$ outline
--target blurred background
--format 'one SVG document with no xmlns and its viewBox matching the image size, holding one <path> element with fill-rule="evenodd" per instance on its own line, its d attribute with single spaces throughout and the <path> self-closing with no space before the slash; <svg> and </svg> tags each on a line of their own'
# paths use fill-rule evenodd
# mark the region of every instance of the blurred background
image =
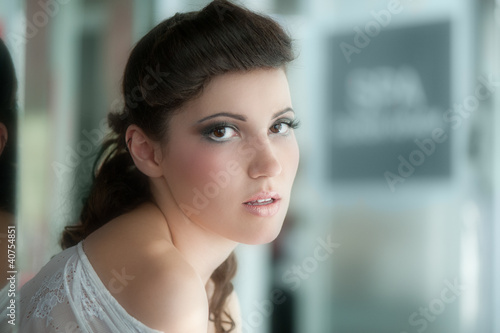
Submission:
<svg viewBox="0 0 500 333">
<path fill-rule="evenodd" d="M 246 0 L 238 3 L 270 15 L 286 27 L 295 40 L 298 57 L 288 70 L 293 103 L 303 124 L 296 132 L 302 157 L 282 235 L 273 243 L 259 246 L 238 246 L 239 270 L 235 282 L 242 308 L 243 332 L 304 333 L 500 333 L 500 110 L 500 1 L 490 0 L 355 0 Z M 60 249 L 57 241 L 64 225 L 75 222 L 81 206 L 78 197 L 87 184 L 90 167 L 106 130 L 106 113 L 121 106 L 119 89 L 125 62 L 134 43 L 160 21 L 179 11 L 197 10 L 209 2 L 198 0 L 1 0 L 0 5 L 0 37 L 5 40 L 14 58 L 19 82 L 20 151 L 17 230 L 19 283 L 24 284 Z"/>
</svg>

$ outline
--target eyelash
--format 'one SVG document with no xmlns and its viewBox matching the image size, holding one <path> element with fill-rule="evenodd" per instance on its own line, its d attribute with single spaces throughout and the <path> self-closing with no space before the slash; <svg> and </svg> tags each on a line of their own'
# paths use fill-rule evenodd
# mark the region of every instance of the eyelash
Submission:
<svg viewBox="0 0 500 333">
<path fill-rule="evenodd" d="M 216 140 L 210 137 L 214 130 L 228 127 L 235 131 L 238 131 L 237 127 L 227 122 L 223 121 L 210 125 L 201 131 L 201 134 L 207 139 L 212 142 L 221 143 L 229 140 L 228 139 L 224 140 Z M 299 127 L 301 121 L 296 119 L 280 119 L 275 123 L 271 127 L 271 128 L 277 125 L 283 124 L 287 125 L 291 129 L 295 129 Z M 287 133 L 281 135 L 288 135 L 288 131 Z M 278 133 L 272 133 L 275 134 L 280 134 Z"/>
</svg>

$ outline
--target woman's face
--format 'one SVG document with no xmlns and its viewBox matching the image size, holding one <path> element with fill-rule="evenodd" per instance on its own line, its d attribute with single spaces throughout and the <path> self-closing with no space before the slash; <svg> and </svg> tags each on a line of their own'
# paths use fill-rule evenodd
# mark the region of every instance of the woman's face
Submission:
<svg viewBox="0 0 500 333">
<path fill-rule="evenodd" d="M 292 107 L 288 83 L 283 69 L 258 69 L 248 72 L 229 73 L 214 78 L 206 87 L 200 97 L 187 103 L 170 121 L 168 137 L 162 160 L 163 175 L 171 197 L 190 220 L 205 229 L 237 242 L 248 244 L 263 244 L 274 240 L 280 232 L 289 204 L 291 189 L 298 168 L 299 151 L 293 128 L 295 116 Z M 264 196 L 274 198 L 271 204 L 252 205 L 245 203 L 263 191 L 276 193 Z"/>
</svg>

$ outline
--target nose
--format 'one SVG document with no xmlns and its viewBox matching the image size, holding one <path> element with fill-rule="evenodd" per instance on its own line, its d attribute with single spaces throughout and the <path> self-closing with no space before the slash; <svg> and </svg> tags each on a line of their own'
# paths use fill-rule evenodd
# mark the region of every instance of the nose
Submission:
<svg viewBox="0 0 500 333">
<path fill-rule="evenodd" d="M 248 169 L 248 173 L 251 178 L 266 177 L 273 177 L 279 175 L 282 171 L 282 167 L 280 162 L 275 153 L 275 150 L 272 144 L 269 140 L 269 137 L 255 146 L 255 153 L 249 164 Z"/>
</svg>

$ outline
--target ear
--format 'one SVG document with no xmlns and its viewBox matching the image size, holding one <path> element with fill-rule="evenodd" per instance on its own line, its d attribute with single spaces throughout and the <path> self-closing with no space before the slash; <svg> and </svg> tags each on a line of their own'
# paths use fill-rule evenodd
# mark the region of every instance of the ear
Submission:
<svg viewBox="0 0 500 333">
<path fill-rule="evenodd" d="M 7 143 L 8 139 L 8 132 L 6 126 L 2 123 L 0 123 L 0 155 L 1 155 Z"/>
<path fill-rule="evenodd" d="M 143 132 L 141 128 L 136 125 L 130 125 L 126 131 L 125 138 L 127 146 L 135 165 L 141 172 L 150 177 L 162 177 L 162 169 L 160 163 L 162 158 L 159 143 L 152 140 Z"/>
</svg>

